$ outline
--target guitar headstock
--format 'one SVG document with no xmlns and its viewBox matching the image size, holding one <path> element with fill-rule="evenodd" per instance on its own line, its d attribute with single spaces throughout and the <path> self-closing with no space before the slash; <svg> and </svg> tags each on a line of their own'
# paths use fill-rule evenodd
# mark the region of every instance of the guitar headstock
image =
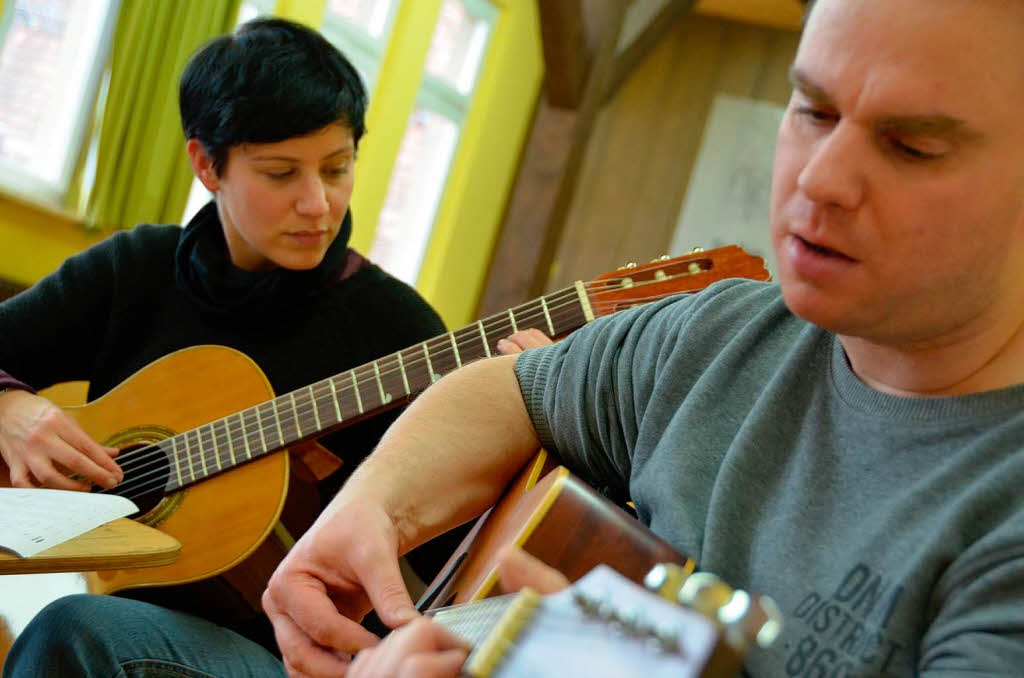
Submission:
<svg viewBox="0 0 1024 678">
<path fill-rule="evenodd" d="M 713 575 L 701 573 L 691 575 L 674 565 L 657 566 L 648 577 L 646 590 L 608 567 L 598 566 L 563 592 L 542 596 L 528 589 L 517 594 L 435 611 L 435 618 L 476 645 L 462 672 L 479 678 L 525 676 L 537 677 L 642 675 L 649 678 L 690 676 L 708 678 L 734 676 L 749 645 L 770 643 L 779 632 L 781 620 L 771 600 L 732 590 Z M 488 616 L 487 605 L 498 619 L 481 637 L 476 626 Z M 473 608 L 473 614 L 458 618 L 464 608 Z"/>
<path fill-rule="evenodd" d="M 743 278 L 765 281 L 771 278 L 762 258 L 749 254 L 739 246 L 732 245 L 696 252 L 673 258 L 663 257 L 644 265 L 629 265 L 598 277 L 585 286 L 595 316 L 607 315 L 623 309 L 676 294 L 700 290 L 720 280 L 731 278 Z"/>
</svg>

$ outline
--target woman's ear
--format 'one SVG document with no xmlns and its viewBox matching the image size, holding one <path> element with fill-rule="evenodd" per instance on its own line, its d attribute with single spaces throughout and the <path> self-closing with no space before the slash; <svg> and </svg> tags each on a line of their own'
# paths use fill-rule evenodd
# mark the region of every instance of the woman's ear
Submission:
<svg viewBox="0 0 1024 678">
<path fill-rule="evenodd" d="M 193 172 L 207 190 L 213 193 L 219 189 L 219 178 L 213 166 L 213 160 L 206 150 L 201 142 L 196 138 L 190 138 L 186 144 L 186 149 L 189 157 Z"/>
</svg>

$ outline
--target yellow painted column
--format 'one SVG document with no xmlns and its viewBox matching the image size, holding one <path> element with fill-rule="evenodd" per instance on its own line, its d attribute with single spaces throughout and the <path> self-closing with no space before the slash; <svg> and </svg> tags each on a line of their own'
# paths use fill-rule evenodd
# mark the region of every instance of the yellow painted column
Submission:
<svg viewBox="0 0 1024 678">
<path fill-rule="evenodd" d="M 326 8 L 327 0 L 278 0 L 273 13 L 277 16 L 295 21 L 317 29 L 321 26 Z"/>
<path fill-rule="evenodd" d="M 417 284 L 418 290 L 433 304 L 449 327 L 463 326 L 473 320 L 503 217 L 505 205 L 512 188 L 543 76 L 543 58 L 536 3 L 532 0 L 506 0 L 497 3 L 499 14 L 470 110 L 467 116 Z"/>
<path fill-rule="evenodd" d="M 370 251 L 380 211 L 385 201 L 394 164 L 411 114 L 415 107 L 425 62 L 441 6 L 441 0 L 405 0 L 399 6 L 388 48 L 383 60 L 367 115 L 367 132 L 360 144 L 359 155 L 355 168 L 355 187 L 351 204 L 354 218 L 353 247 L 364 253 Z"/>
</svg>

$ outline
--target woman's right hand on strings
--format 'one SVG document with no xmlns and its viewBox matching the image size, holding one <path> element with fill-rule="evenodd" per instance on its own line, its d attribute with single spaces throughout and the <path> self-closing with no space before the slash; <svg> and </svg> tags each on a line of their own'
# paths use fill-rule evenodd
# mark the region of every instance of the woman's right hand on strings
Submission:
<svg viewBox="0 0 1024 678">
<path fill-rule="evenodd" d="M 91 439 L 71 417 L 45 398 L 23 390 L 8 390 L 0 393 L 0 455 L 9 468 L 11 483 L 16 487 L 44 487 L 54 489 L 89 491 L 94 483 L 105 488 L 113 488 L 123 479 L 123 471 L 113 460 L 119 450 L 100 445 Z M 71 478 L 72 473 L 83 479 Z"/>
</svg>

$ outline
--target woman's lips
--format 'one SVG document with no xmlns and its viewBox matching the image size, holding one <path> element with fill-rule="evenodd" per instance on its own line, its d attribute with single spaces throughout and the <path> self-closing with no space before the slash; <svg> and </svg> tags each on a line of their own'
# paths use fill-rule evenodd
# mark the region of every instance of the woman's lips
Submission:
<svg viewBox="0 0 1024 678">
<path fill-rule="evenodd" d="M 328 233 L 327 231 L 301 231 L 299 232 L 287 233 L 287 237 L 301 246 L 310 247 L 318 246 L 326 240 Z"/>
</svg>

